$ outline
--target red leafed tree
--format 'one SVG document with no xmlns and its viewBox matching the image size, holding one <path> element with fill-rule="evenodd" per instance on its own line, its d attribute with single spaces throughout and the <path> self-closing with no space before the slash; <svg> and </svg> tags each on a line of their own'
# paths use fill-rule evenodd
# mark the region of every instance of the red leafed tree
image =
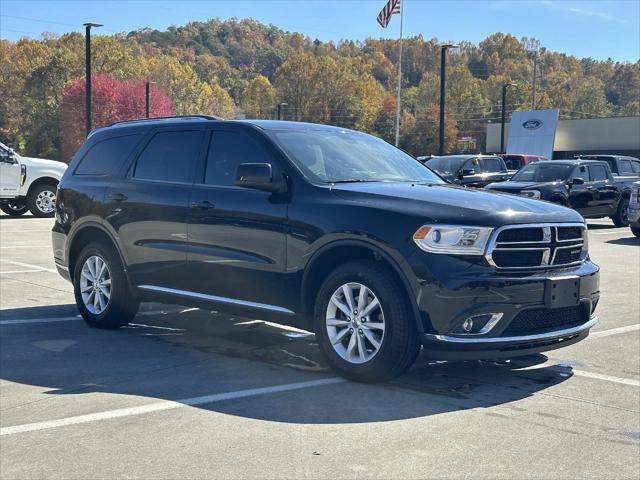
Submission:
<svg viewBox="0 0 640 480">
<path fill-rule="evenodd" d="M 119 81 L 108 75 L 100 74 L 92 77 L 92 128 L 102 127 L 118 121 L 145 117 L 145 80 L 139 80 Z M 62 101 L 60 105 L 60 118 L 62 134 L 62 146 L 63 158 L 68 162 L 85 139 L 85 79 L 79 79 L 70 83 L 64 88 Z M 165 116 L 174 114 L 173 104 L 167 92 L 161 87 L 152 83 L 150 87 L 150 117 Z"/>
</svg>

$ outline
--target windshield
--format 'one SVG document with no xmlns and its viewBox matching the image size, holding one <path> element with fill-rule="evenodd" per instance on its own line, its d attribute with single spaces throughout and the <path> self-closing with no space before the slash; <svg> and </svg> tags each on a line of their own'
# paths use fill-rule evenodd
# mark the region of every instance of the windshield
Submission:
<svg viewBox="0 0 640 480">
<path fill-rule="evenodd" d="M 276 143 L 280 145 L 303 175 L 311 181 L 321 183 L 351 182 L 414 181 L 436 183 L 445 182 L 414 158 L 384 141 L 368 134 L 347 130 L 336 129 L 285 130 L 272 130 L 266 132 Z"/>
<path fill-rule="evenodd" d="M 512 181 L 525 182 L 545 182 L 562 181 L 567 180 L 574 166 L 570 164 L 556 164 L 549 162 L 531 164 L 523 168 L 514 175 L 511 179 Z"/>
<path fill-rule="evenodd" d="M 463 164 L 472 157 L 468 156 L 447 156 L 443 157 L 435 157 L 428 161 L 426 165 L 433 170 L 434 170 L 442 175 L 452 175 L 458 172 Z"/>
</svg>

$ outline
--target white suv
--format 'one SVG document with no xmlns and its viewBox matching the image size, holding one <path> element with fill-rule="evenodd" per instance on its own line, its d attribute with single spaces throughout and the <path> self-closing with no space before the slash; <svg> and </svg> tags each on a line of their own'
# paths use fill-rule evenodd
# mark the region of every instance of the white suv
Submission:
<svg viewBox="0 0 640 480">
<path fill-rule="evenodd" d="M 54 217 L 55 209 L 56 189 L 59 181 L 68 166 L 64 163 L 52 160 L 24 157 L 16 153 L 12 148 L 0 143 L 0 210 L 12 216 L 18 216 L 30 210 L 35 217 Z"/>
</svg>

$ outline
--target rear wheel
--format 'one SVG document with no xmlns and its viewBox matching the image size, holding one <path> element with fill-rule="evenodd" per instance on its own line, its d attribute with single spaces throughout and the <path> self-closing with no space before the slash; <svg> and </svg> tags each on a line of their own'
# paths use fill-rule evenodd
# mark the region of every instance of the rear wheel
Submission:
<svg viewBox="0 0 640 480">
<path fill-rule="evenodd" d="M 32 188 L 27 197 L 27 204 L 32 214 L 37 217 L 53 217 L 55 213 L 56 195 L 56 186 L 52 184 L 41 184 Z"/>
<path fill-rule="evenodd" d="M 6 203 L 0 204 L 0 210 L 8 215 L 13 216 L 20 216 L 28 211 L 27 205 L 21 202 L 13 202 L 11 201 Z"/>
<path fill-rule="evenodd" d="M 352 380 L 366 382 L 379 382 L 388 380 L 401 374 L 413 364 L 419 352 L 420 342 L 412 311 L 405 291 L 386 269 L 372 261 L 352 261 L 338 268 L 329 275 L 320 288 L 314 311 L 314 318 L 316 334 L 322 353 L 329 364 L 337 373 Z"/>
<path fill-rule="evenodd" d="M 132 296 L 119 256 L 113 247 L 103 242 L 96 242 L 88 245 L 83 249 L 78 258 L 75 266 L 73 278 L 74 292 L 76 303 L 84 320 L 92 327 L 107 329 L 116 329 L 128 323 L 134 318 L 138 310 L 139 304 Z"/>
<path fill-rule="evenodd" d="M 629 226 L 628 212 L 629 200 L 628 198 L 624 198 L 620 200 L 620 201 L 615 215 L 611 217 L 613 222 L 616 227 L 624 227 Z"/>
</svg>

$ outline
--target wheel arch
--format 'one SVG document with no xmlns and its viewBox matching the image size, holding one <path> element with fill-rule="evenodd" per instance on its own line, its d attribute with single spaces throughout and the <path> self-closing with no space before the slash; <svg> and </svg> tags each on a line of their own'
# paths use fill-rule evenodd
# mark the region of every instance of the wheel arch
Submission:
<svg viewBox="0 0 640 480">
<path fill-rule="evenodd" d="M 111 233 L 98 223 L 91 220 L 75 230 L 70 239 L 67 254 L 67 261 L 69 269 L 69 275 L 72 281 L 78 256 L 84 247 L 88 244 L 95 241 L 104 241 L 113 247 L 119 257 L 125 273 L 128 282 L 131 286 L 128 270 L 121 251 Z"/>
<path fill-rule="evenodd" d="M 323 280 L 329 273 L 342 263 L 348 260 L 361 259 L 366 259 L 380 262 L 392 272 L 407 295 L 419 333 L 425 333 L 417 303 L 413 300 L 415 296 L 407 275 L 395 259 L 381 248 L 369 242 L 362 240 L 338 240 L 325 245 L 316 251 L 307 263 L 302 279 L 301 292 L 301 305 L 305 320 L 309 327 L 313 326 L 313 313 L 315 298 L 314 292 L 318 291 Z"/>
<path fill-rule="evenodd" d="M 30 183 L 26 194 L 28 197 L 32 193 L 34 188 L 41 185 L 46 184 L 50 184 L 56 186 L 56 188 L 59 183 L 59 179 L 49 176 L 44 176 L 36 179 Z"/>
</svg>

